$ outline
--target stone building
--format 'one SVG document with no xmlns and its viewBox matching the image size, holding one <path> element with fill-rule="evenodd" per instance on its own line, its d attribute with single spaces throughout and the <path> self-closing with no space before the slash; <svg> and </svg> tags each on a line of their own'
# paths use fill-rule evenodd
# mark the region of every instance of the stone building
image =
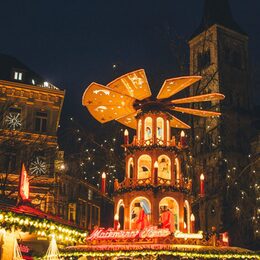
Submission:
<svg viewBox="0 0 260 260">
<path fill-rule="evenodd" d="M 239 222 L 242 216 L 240 211 L 243 204 L 238 205 L 236 198 L 231 202 L 229 195 L 229 189 L 236 185 L 242 199 L 245 188 L 245 180 L 241 185 L 236 179 L 249 162 L 250 144 L 250 139 L 252 135 L 250 117 L 250 98 L 248 56 L 248 36 L 233 19 L 228 0 L 204 0 L 204 6 L 203 17 L 200 25 L 189 40 L 190 56 L 190 74 L 203 75 L 203 80 L 190 90 L 192 95 L 219 92 L 225 94 L 225 99 L 221 104 L 214 102 L 205 105 L 199 104 L 196 108 L 209 109 L 222 112 L 221 117 L 204 119 L 200 118 L 192 118 L 193 129 L 192 137 L 195 173 L 194 183 L 199 182 L 199 174 L 204 173 L 206 184 L 206 197 L 197 201 L 194 205 L 197 209 L 200 216 L 200 223 L 196 224 L 205 231 L 210 232 L 212 227 L 216 227 L 218 231 L 229 230 L 234 243 L 239 243 L 244 240 L 244 233 L 239 231 Z"/>
<path fill-rule="evenodd" d="M 0 182 L 0 200 L 15 204 L 17 199 L 18 194 L 17 190 L 21 168 L 21 162 L 25 163 L 26 167 L 29 172 L 30 180 L 30 200 L 35 207 L 47 213 L 61 216 L 64 220 L 68 220 L 82 228 L 89 229 L 96 225 L 102 224 L 106 226 L 106 220 L 100 219 L 100 215 L 101 210 L 109 211 L 109 209 L 113 210 L 110 200 L 103 194 L 94 187 L 74 176 L 71 171 L 71 167 L 65 169 L 64 165 L 70 166 L 70 161 L 64 163 L 64 153 L 58 149 L 57 133 L 65 92 L 57 87 L 46 81 L 17 59 L 8 55 L 0 54 L 0 173 L 1 177 Z"/>
</svg>

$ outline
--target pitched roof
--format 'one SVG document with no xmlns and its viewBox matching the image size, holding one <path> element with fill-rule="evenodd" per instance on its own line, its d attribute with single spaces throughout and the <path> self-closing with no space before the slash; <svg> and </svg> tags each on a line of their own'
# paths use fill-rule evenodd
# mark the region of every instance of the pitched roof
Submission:
<svg viewBox="0 0 260 260">
<path fill-rule="evenodd" d="M 0 79 L 2 80 L 15 81 L 13 75 L 14 71 L 16 70 L 24 72 L 23 83 L 28 84 L 32 84 L 32 79 L 33 79 L 39 83 L 43 83 L 44 79 L 37 74 L 24 64 L 16 58 L 9 55 L 3 54 L 0 53 Z"/>
<path fill-rule="evenodd" d="M 216 24 L 221 25 L 227 28 L 242 34 L 247 35 L 240 27 L 233 18 L 232 14 L 228 0 L 204 0 L 204 5 L 203 16 L 201 22 L 199 26 L 195 31 L 190 38 L 191 39 L 209 28 L 213 25 Z"/>
</svg>

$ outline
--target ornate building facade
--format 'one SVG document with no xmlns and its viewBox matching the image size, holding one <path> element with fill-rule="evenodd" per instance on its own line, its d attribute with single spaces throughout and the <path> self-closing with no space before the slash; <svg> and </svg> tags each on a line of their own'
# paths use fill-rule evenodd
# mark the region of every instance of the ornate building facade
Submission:
<svg viewBox="0 0 260 260">
<path fill-rule="evenodd" d="M 113 209 L 111 201 L 107 196 L 86 182 L 76 177 L 71 166 L 71 160 L 64 160 L 64 152 L 59 150 L 57 138 L 57 131 L 59 126 L 60 116 L 64 99 L 65 91 L 47 82 L 41 77 L 15 58 L 4 54 L 0 54 L 0 127 L 0 197 L 1 201 L 7 201 L 15 204 L 18 194 L 19 175 L 21 170 L 21 163 L 23 162 L 28 170 L 30 181 L 30 199 L 33 205 L 44 212 L 59 216 L 84 229 L 92 229 L 94 226 L 102 224 L 104 227 L 108 225 L 107 219 L 101 219 L 101 210 L 112 211 Z"/>
</svg>

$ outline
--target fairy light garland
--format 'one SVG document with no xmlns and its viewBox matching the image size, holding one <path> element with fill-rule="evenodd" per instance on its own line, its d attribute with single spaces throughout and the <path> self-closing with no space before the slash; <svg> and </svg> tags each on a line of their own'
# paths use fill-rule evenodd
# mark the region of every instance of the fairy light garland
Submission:
<svg viewBox="0 0 260 260">
<path fill-rule="evenodd" d="M 155 257 L 162 256 L 167 256 L 180 257 L 185 259 L 189 258 L 190 259 L 260 259 L 260 256 L 257 255 L 253 253 L 252 254 L 248 253 L 217 253 L 215 249 L 215 251 L 211 253 L 212 252 L 186 252 L 167 250 L 154 251 L 152 250 L 144 250 L 140 251 L 123 251 L 113 252 L 109 251 L 97 252 L 86 252 L 60 253 L 60 256 L 67 257 L 76 257 L 80 256 L 91 257 L 138 257 L 151 256 Z"/>
<path fill-rule="evenodd" d="M 45 219 L 38 219 L 35 217 L 26 216 L 11 212 L 7 212 L 0 210 L 0 226 L 7 230 L 11 230 L 13 226 L 16 230 L 20 229 L 24 232 L 34 233 L 40 236 L 48 236 L 54 234 L 59 241 L 66 242 L 76 242 L 80 243 L 84 242 L 87 235 L 87 233 L 81 230 L 57 223 L 53 221 Z"/>
</svg>

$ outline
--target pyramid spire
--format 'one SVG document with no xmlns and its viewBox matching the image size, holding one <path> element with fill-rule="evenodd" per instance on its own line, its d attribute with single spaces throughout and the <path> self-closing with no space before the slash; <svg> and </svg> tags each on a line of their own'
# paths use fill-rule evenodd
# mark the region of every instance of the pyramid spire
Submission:
<svg viewBox="0 0 260 260">
<path fill-rule="evenodd" d="M 212 25 L 217 24 L 242 34 L 246 35 L 246 34 L 240 27 L 233 18 L 230 6 L 228 0 L 204 0 L 204 5 L 203 16 L 200 24 L 191 37 L 192 38 L 206 30 L 212 26 Z"/>
</svg>

